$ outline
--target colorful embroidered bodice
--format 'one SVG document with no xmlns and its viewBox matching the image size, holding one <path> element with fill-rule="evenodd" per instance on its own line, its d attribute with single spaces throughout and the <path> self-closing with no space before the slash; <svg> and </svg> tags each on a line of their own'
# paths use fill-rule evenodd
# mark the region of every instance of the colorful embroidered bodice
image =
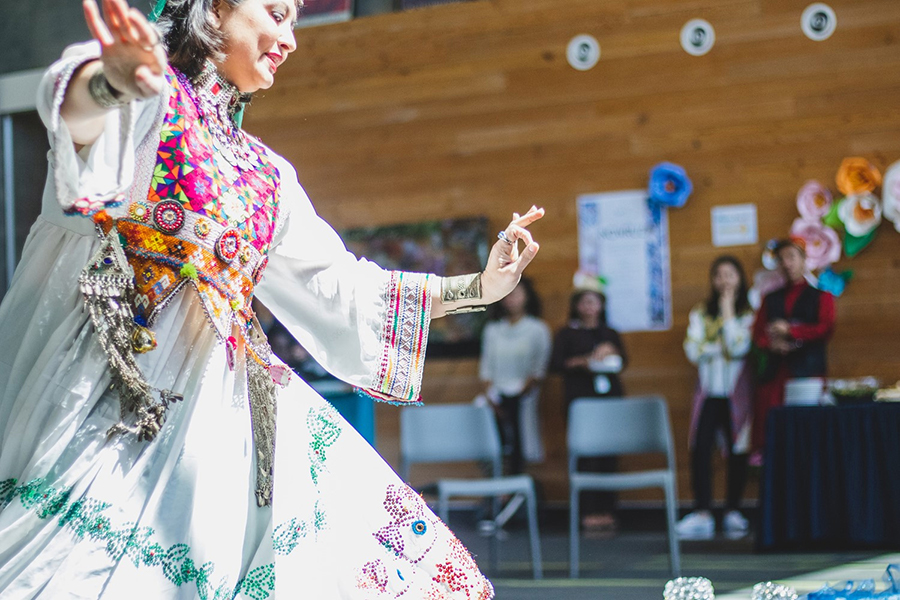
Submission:
<svg viewBox="0 0 900 600">
<path fill-rule="evenodd" d="M 231 335 L 232 322 L 248 327 L 254 316 L 250 307 L 254 286 L 261 280 L 278 218 L 279 174 L 263 145 L 234 126 L 229 113 L 236 100 L 233 89 L 205 73 L 194 84 L 170 67 L 166 75 L 171 91 L 161 130 L 156 160 L 147 199 L 130 203 L 126 216 L 116 222 L 128 259 L 135 272 L 135 316 L 151 324 L 174 294 L 190 281 L 197 289 L 207 313 L 221 340 Z"/>
</svg>

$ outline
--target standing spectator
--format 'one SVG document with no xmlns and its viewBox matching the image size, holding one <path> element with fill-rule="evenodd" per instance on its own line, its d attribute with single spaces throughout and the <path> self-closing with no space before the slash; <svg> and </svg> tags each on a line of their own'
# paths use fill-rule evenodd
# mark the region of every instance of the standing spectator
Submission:
<svg viewBox="0 0 900 600">
<path fill-rule="evenodd" d="M 606 314 L 606 300 L 600 280 L 578 275 L 576 277 L 576 287 L 570 298 L 569 323 L 556 334 L 551 361 L 551 369 L 562 374 L 564 386 L 564 409 L 567 416 L 570 403 L 577 398 L 621 397 L 625 393 L 618 374 L 627 364 L 627 356 L 619 334 L 607 325 Z M 583 528 L 597 530 L 614 530 L 617 526 L 617 521 L 613 513 L 617 496 L 611 492 L 584 492 L 582 505 L 585 509 L 585 516 L 582 521 Z M 616 457 L 587 457 L 579 459 L 578 470 L 594 472 L 615 472 L 617 465 Z"/>
<path fill-rule="evenodd" d="M 541 385 L 546 375 L 551 349 L 551 333 L 546 323 L 539 318 L 541 310 L 540 301 L 530 280 L 523 278 L 515 289 L 497 305 L 496 319 L 487 324 L 483 333 L 480 375 L 486 386 L 485 394 L 495 409 L 510 474 L 518 474 L 523 471 L 524 461 L 542 461 L 543 453 L 537 407 Z"/>
<path fill-rule="evenodd" d="M 765 438 L 765 420 L 770 408 L 783 405 L 785 385 L 791 378 L 824 378 L 827 370 L 827 358 L 826 343 L 832 334 L 835 322 L 835 309 L 834 296 L 810 286 L 806 279 L 805 242 L 797 237 L 779 241 L 774 250 L 778 265 L 788 284 L 764 297 L 753 330 L 753 342 L 760 351 L 758 368 L 759 384 L 757 389 L 752 444 L 755 453 L 761 451 Z"/>
<path fill-rule="evenodd" d="M 731 256 L 719 256 L 712 264 L 710 271 L 710 290 L 708 299 L 691 310 L 684 349 L 688 359 L 699 369 L 699 384 L 694 399 L 691 426 L 692 461 L 691 466 L 695 509 L 678 523 L 676 530 L 681 539 L 711 539 L 715 532 L 715 521 L 710 511 L 712 492 L 712 452 L 720 432 L 727 447 L 728 464 L 726 512 L 722 525 L 727 535 L 737 537 L 746 535 L 748 523 L 738 508 L 746 484 L 752 399 L 752 380 L 744 360 L 751 347 L 751 331 L 754 315 L 748 297 L 748 287 L 744 271 L 737 259 Z"/>
</svg>

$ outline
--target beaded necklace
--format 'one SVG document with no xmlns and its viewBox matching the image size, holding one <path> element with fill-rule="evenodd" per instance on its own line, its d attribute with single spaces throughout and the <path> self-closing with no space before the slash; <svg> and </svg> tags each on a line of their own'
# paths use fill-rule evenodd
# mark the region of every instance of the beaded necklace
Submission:
<svg viewBox="0 0 900 600">
<path fill-rule="evenodd" d="M 245 170 L 254 168 L 257 154 L 248 143 L 247 137 L 235 122 L 235 116 L 250 99 L 250 94 L 241 93 L 238 88 L 223 78 L 211 61 L 207 60 L 201 73 L 193 79 L 188 79 L 182 72 L 177 72 L 180 82 L 197 101 L 201 119 L 211 132 L 215 150 L 232 166 Z"/>
</svg>

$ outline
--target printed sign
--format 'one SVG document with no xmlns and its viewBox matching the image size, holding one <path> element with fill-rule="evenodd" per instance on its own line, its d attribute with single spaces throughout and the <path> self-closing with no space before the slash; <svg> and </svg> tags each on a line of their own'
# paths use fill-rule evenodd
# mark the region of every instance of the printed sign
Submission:
<svg viewBox="0 0 900 600">
<path fill-rule="evenodd" d="M 752 245 L 758 242 L 757 208 L 755 204 L 741 204 L 739 205 L 716 206 L 711 209 L 712 243 L 716 247 L 746 245 Z"/>
</svg>

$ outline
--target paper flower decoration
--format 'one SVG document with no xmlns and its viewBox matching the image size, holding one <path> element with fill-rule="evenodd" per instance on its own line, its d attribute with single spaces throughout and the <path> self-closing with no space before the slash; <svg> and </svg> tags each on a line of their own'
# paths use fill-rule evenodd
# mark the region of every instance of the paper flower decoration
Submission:
<svg viewBox="0 0 900 600">
<path fill-rule="evenodd" d="M 816 288 L 828 292 L 836 297 L 842 295 L 848 282 L 852 279 L 853 271 L 845 271 L 838 273 L 829 267 L 819 274 Z"/>
<path fill-rule="evenodd" d="M 900 160 L 890 166 L 885 173 L 883 187 L 883 217 L 893 222 L 896 230 L 900 233 Z"/>
<path fill-rule="evenodd" d="M 777 259 L 775 255 L 774 251 L 779 241 L 778 239 L 769 239 L 766 243 L 761 256 L 762 265 L 769 271 L 775 271 L 778 267 Z"/>
<path fill-rule="evenodd" d="M 843 159 L 836 177 L 837 188 L 846 196 L 862 194 L 868 192 L 873 192 L 881 184 L 882 178 L 879 170 L 865 158 L 857 157 Z"/>
<path fill-rule="evenodd" d="M 810 180 L 803 185 L 798 192 L 797 197 L 797 208 L 802 217 L 807 220 L 819 220 L 827 214 L 832 204 L 832 196 L 830 191 L 824 185 L 819 182 L 814 180 Z"/>
<path fill-rule="evenodd" d="M 805 242 L 807 255 L 806 264 L 808 269 L 813 270 L 821 269 L 839 260 L 841 253 L 841 242 L 835 230 L 816 221 L 809 221 L 802 219 L 796 219 L 792 225 L 790 234 L 801 239 Z"/>
<path fill-rule="evenodd" d="M 662 162 L 653 167 L 650 172 L 649 191 L 650 200 L 658 204 L 678 208 L 684 206 L 693 189 L 692 184 L 683 167 L 669 162 Z"/>
<path fill-rule="evenodd" d="M 604 293 L 605 286 L 607 285 L 607 281 L 604 277 L 595 275 L 584 271 L 577 271 L 573 277 L 573 286 L 575 290 L 584 291 L 591 291 L 599 293 Z"/>
<path fill-rule="evenodd" d="M 879 199 L 870 193 L 849 196 L 840 203 L 837 213 L 847 233 L 857 237 L 862 237 L 876 229 L 881 222 L 882 216 L 882 208 Z"/>
</svg>

